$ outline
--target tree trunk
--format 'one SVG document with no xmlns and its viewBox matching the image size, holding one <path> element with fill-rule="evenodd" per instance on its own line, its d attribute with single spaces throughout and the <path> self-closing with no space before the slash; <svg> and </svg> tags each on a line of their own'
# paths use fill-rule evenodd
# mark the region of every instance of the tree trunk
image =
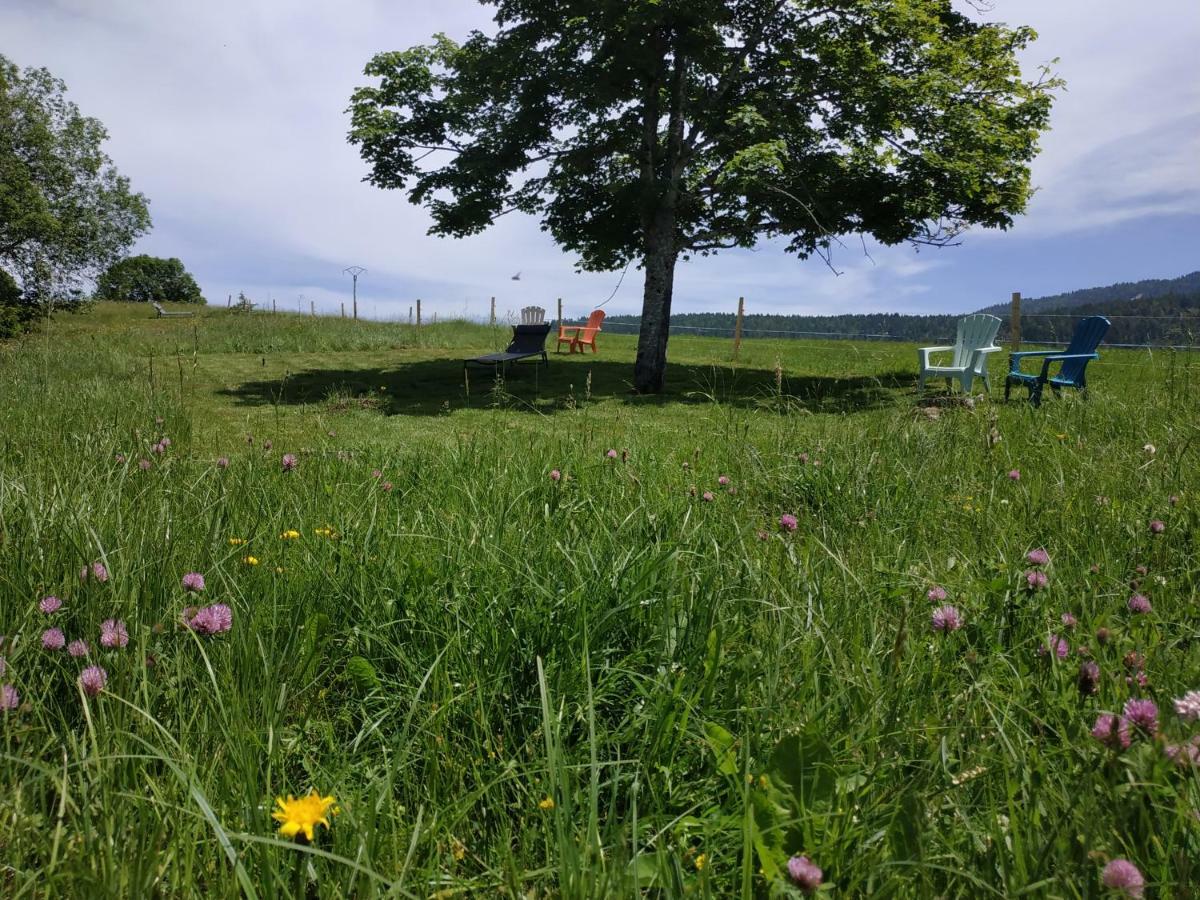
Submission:
<svg viewBox="0 0 1200 900">
<path fill-rule="evenodd" d="M 673 286 L 674 270 L 677 258 L 673 211 L 662 210 L 655 218 L 654 224 L 647 230 L 644 263 L 645 272 L 643 304 L 634 375 L 635 390 L 642 394 L 658 393 L 663 390 L 665 381 L 666 359 Z"/>
</svg>

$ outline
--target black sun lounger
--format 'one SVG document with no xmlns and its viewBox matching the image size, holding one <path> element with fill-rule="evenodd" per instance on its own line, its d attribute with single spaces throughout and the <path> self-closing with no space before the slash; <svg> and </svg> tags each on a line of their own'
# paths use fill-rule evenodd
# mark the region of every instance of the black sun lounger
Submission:
<svg viewBox="0 0 1200 900">
<path fill-rule="evenodd" d="M 551 327 L 550 322 L 536 325 L 513 325 L 513 338 L 505 351 L 464 360 L 464 367 L 471 365 L 502 367 L 520 360 L 540 357 L 541 362 L 548 365 L 548 358 L 545 348 L 545 343 Z"/>
</svg>

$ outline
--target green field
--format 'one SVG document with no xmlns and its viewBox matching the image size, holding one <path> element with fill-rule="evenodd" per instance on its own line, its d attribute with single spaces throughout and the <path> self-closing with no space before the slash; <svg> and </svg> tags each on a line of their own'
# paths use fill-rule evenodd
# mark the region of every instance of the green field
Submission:
<svg viewBox="0 0 1200 900">
<path fill-rule="evenodd" d="M 1200 356 L 1109 350 L 1090 368 L 1091 398 L 1000 403 L 1003 359 L 993 361 L 993 403 L 918 407 L 913 345 L 748 340 L 734 365 L 729 341 L 674 336 L 665 396 L 630 395 L 634 337 L 601 334 L 600 353 L 465 381 L 460 359 L 504 345 L 504 329 L 450 322 L 425 328 L 210 309 L 191 319 L 153 319 L 142 306 L 100 305 L 85 315 L 57 317 L 21 343 L 0 345 L 0 681 L 20 694 L 19 707 L 0 715 L 0 897 L 798 896 L 786 876 L 787 858 L 803 853 L 824 871 L 823 897 L 1100 897 L 1103 865 L 1122 856 L 1142 869 L 1150 897 L 1198 897 L 1200 881 L 1200 770 L 1185 762 L 1200 725 L 1177 716 L 1171 700 L 1200 687 Z M 313 791 L 336 797 L 339 813 L 306 846 L 277 834 L 275 797 Z M 1090 736 L 1096 717 L 1139 697 L 1158 703 L 1158 725 L 1115 753 Z M 186 607 L 217 603 L 233 609 L 230 632 L 206 636 L 181 626 Z M 935 634 L 927 592 L 937 585 L 963 616 L 961 630 Z M 41 646 L 48 627 L 90 644 L 87 660 Z M 1027 552 L 1047 550 L 1046 588 L 1027 589 Z M 102 648 L 101 622 L 124 620 L 128 645 Z M 77 682 L 89 664 L 106 670 L 104 691 L 92 697 Z M 1100 668 L 1095 694 L 1078 687 L 1085 655 Z M 207 580 L 199 598 L 180 587 L 189 571 Z M 108 568 L 108 582 L 79 576 L 94 561 Z M 1151 613 L 1128 610 L 1135 590 L 1151 600 Z M 38 610 L 46 594 L 64 601 L 50 616 Z M 1058 634 L 1069 652 L 1039 654 Z"/>
</svg>

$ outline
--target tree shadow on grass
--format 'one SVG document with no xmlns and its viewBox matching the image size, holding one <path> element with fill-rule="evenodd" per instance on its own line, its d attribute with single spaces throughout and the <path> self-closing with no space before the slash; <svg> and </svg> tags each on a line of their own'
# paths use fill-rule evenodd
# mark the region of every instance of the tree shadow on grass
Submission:
<svg viewBox="0 0 1200 900">
<path fill-rule="evenodd" d="M 781 396 L 772 370 L 740 367 L 669 364 L 665 393 L 642 397 L 631 393 L 632 365 L 626 361 L 551 356 L 550 365 L 512 364 L 499 380 L 494 370 L 472 367 L 465 376 L 461 359 L 422 360 L 385 367 L 308 369 L 275 379 L 251 381 L 220 391 L 241 406 L 322 404 L 331 409 L 371 409 L 387 415 L 433 416 L 457 409 L 497 406 L 546 414 L 590 402 L 613 400 L 637 406 L 719 403 L 740 407 L 773 410 L 848 413 L 895 405 L 898 395 L 915 387 L 916 374 L 898 371 L 843 377 L 806 376 L 784 377 Z"/>
</svg>

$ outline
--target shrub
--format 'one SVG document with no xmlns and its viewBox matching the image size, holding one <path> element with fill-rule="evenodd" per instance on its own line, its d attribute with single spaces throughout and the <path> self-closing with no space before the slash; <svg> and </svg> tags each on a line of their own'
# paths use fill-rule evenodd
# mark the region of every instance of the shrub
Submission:
<svg viewBox="0 0 1200 900">
<path fill-rule="evenodd" d="M 108 268 L 97 280 L 96 299 L 147 303 L 167 301 L 203 304 L 205 301 L 196 282 L 178 258 L 160 258 L 147 255 L 139 255 L 120 260 Z"/>
</svg>

